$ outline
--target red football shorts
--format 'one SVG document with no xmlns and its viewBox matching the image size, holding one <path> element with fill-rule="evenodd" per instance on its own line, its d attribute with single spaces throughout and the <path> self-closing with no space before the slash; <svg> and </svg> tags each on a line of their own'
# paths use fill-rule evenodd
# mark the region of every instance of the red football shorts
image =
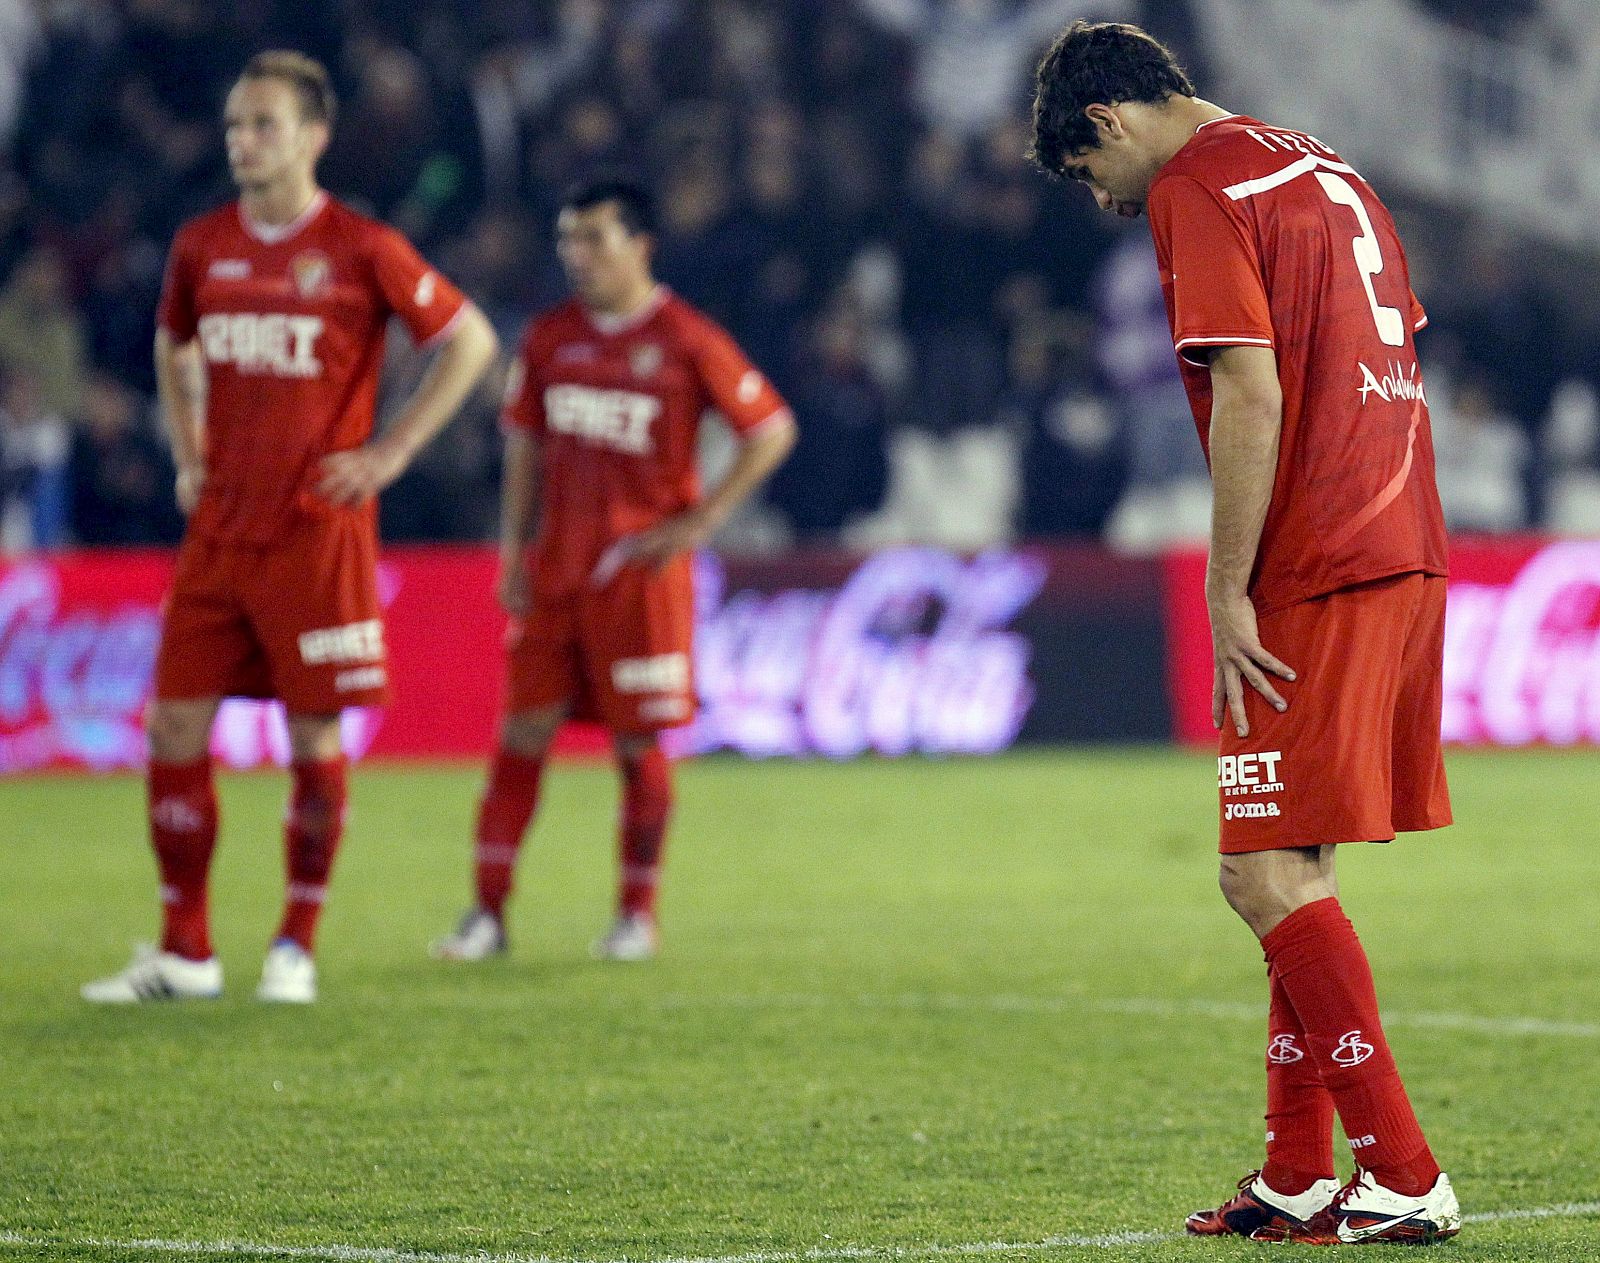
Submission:
<svg viewBox="0 0 1600 1263">
<path fill-rule="evenodd" d="M 1268 677 L 1290 706 L 1281 714 L 1246 684 L 1245 695 L 1250 735 L 1242 740 L 1225 717 L 1219 750 L 1220 851 L 1227 854 L 1360 841 L 1388 841 L 1399 831 L 1429 830 L 1451 824 L 1451 809 L 1441 753 L 1442 668 L 1446 579 L 1412 572 L 1345 589 L 1261 617 L 1259 627 L 1262 646 L 1298 673 L 1293 683 Z"/>
<path fill-rule="evenodd" d="M 615 733 L 644 734 L 687 723 L 696 712 L 692 664 L 694 609 L 691 559 L 685 554 L 658 571 L 647 566 L 625 566 L 605 584 L 550 594 L 535 593 L 530 617 L 512 625 L 508 637 L 509 707 L 512 713 L 568 704 L 570 717 L 600 722 Z"/>
<path fill-rule="evenodd" d="M 377 539 L 370 521 L 365 515 L 341 514 L 308 520 L 277 546 L 240 546 L 189 534 L 180 551 L 173 590 L 167 600 L 154 689 L 159 700 L 179 700 L 221 696 L 281 699 L 291 714 L 332 714 L 347 706 L 378 706 L 388 699 L 388 674 L 376 577 Z"/>
</svg>

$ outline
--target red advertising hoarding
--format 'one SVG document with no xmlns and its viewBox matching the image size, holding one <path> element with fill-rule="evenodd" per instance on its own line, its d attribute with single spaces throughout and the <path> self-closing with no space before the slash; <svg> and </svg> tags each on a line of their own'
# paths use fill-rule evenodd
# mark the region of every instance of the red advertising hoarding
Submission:
<svg viewBox="0 0 1600 1263">
<path fill-rule="evenodd" d="M 931 549 L 895 549 L 865 559 L 818 553 L 728 566 L 710 555 L 699 559 L 696 671 L 702 714 L 669 738 L 678 755 L 728 749 L 753 756 L 995 752 L 1011 745 L 1034 713 L 1033 642 L 1049 632 L 1020 633 L 1011 624 L 1030 606 L 1059 611 L 1060 599 L 1035 601 L 1043 588 L 1059 589 L 1078 554 L 1000 550 L 969 558 Z M 174 565 L 165 552 L 119 552 L 54 556 L 0 564 L 0 771 L 130 768 L 143 763 L 143 723 L 159 630 L 159 607 Z M 385 712 L 352 709 L 344 715 L 344 745 L 351 756 L 481 757 L 490 749 L 500 701 L 504 618 L 493 601 L 495 550 L 474 547 L 390 550 L 379 567 L 394 698 Z M 225 765 L 242 768 L 288 760 L 286 723 L 278 705 L 229 700 L 219 716 L 212 749 Z M 604 740 L 593 729 L 568 727 L 564 749 L 598 751 Z M 1153 583 L 1143 578 L 1147 621 L 1158 625 Z M 1099 611 L 1108 601 L 1077 602 Z"/>
<path fill-rule="evenodd" d="M 1600 541 L 1521 539 L 1466 539 L 1453 541 L 1444 663 L 1443 735 L 1448 742 L 1502 746 L 1600 744 Z M 1164 566 L 1174 733 L 1182 741 L 1205 744 L 1216 741 L 1210 713 L 1212 670 L 1209 631 L 1203 595 L 1205 554 L 1187 551 L 1169 556 Z"/>
</svg>

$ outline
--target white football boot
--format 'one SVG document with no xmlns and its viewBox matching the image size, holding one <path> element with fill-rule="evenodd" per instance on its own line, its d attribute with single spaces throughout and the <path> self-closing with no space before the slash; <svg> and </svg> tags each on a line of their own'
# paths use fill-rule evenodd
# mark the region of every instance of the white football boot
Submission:
<svg viewBox="0 0 1600 1263">
<path fill-rule="evenodd" d="M 271 1003 L 308 1004 L 317 999 L 316 972 L 314 960 L 299 944 L 289 940 L 280 940 L 271 945 L 264 960 L 262 976 L 255 995 L 258 1000 Z"/>
<path fill-rule="evenodd" d="M 214 956 L 202 961 L 194 961 L 176 954 L 159 950 L 154 945 L 142 944 L 136 947 L 133 959 L 127 967 L 117 974 L 90 982 L 81 987 L 80 994 L 85 1001 L 104 1004 L 128 1004 L 160 1000 L 213 999 L 222 995 L 223 977 L 220 961 Z"/>
<path fill-rule="evenodd" d="M 1447 1175 L 1441 1173 L 1430 1190 L 1419 1196 L 1399 1194 L 1378 1183 L 1371 1172 L 1360 1168 L 1327 1208 L 1311 1218 L 1302 1230 L 1290 1233 L 1289 1240 L 1310 1244 L 1396 1243 L 1426 1245 L 1446 1240 L 1459 1233 L 1462 1219 L 1460 1209 Z"/>
<path fill-rule="evenodd" d="M 591 945 L 591 955 L 600 960 L 623 962 L 641 962 L 653 959 L 659 951 L 659 934 L 654 918 L 644 914 L 620 915 L 606 934 Z"/>
<path fill-rule="evenodd" d="M 1308 1221 L 1328 1207 L 1340 1190 L 1338 1182 L 1332 1178 L 1318 1180 L 1302 1193 L 1293 1195 L 1279 1193 L 1267 1184 L 1259 1170 L 1250 1173 L 1238 1182 L 1238 1194 L 1217 1208 L 1195 1212 L 1188 1216 L 1184 1227 L 1189 1234 L 1200 1236 L 1237 1235 L 1260 1241 L 1285 1241 L 1296 1231 L 1305 1231 Z"/>
<path fill-rule="evenodd" d="M 492 913 L 480 907 L 475 907 L 464 914 L 456 930 L 430 944 L 430 955 L 437 960 L 468 962 L 482 961 L 507 952 L 508 943 L 502 921 Z"/>
</svg>

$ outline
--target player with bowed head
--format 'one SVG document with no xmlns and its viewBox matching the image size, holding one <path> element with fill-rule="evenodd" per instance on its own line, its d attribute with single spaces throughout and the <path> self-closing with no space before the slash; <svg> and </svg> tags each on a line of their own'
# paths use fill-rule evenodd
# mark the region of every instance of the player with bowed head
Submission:
<svg viewBox="0 0 1600 1263">
<path fill-rule="evenodd" d="M 314 935 L 345 819 L 347 770 L 339 735 L 342 708 L 383 704 L 389 681 L 376 579 L 376 498 L 450 418 L 492 361 L 498 344 L 488 321 L 396 231 L 357 213 L 318 188 L 315 171 L 334 124 L 335 102 L 324 67 L 297 52 L 271 51 L 253 57 L 228 95 L 224 119 L 226 151 L 239 199 L 182 226 L 172 246 L 159 314 L 154 359 L 163 414 L 178 469 L 176 494 L 189 522 L 164 617 L 149 727 L 148 815 L 161 882 L 164 923 L 159 949 L 141 949 L 123 972 L 84 986 L 84 999 L 107 1003 L 218 996 L 224 979 L 210 940 L 206 894 L 219 817 L 209 749 L 213 720 L 226 696 L 281 699 L 288 712 L 293 786 L 285 826 L 288 877 L 286 907 L 256 991 L 261 1000 L 305 1003 L 315 999 Z M 396 314 L 419 344 L 438 351 L 425 377 L 382 436 L 372 437 L 386 323 Z"/>
<path fill-rule="evenodd" d="M 568 192 L 556 223 L 558 253 L 575 297 L 538 317 L 528 329 L 507 393 L 499 598 L 514 620 L 508 652 L 509 702 L 475 826 L 475 904 L 432 951 L 443 960 L 480 960 L 506 950 L 505 910 L 519 849 L 535 813 L 548 750 L 568 716 L 598 719 L 612 732 L 622 780 L 618 896 L 615 922 L 592 950 L 604 960 L 650 959 L 658 949 L 656 896 L 672 799 L 671 771 L 658 733 L 694 717 L 692 555 L 786 457 L 797 436 L 791 410 L 725 332 L 654 278 L 655 211 L 647 190 L 630 179 L 598 177 Z M 695 468 L 696 438 L 703 415 L 718 412 L 739 438 L 738 455 L 721 481 L 702 496 Z"/>
<path fill-rule="evenodd" d="M 1447 541 L 1435 482 L 1432 442 L 1413 334 L 1426 323 L 1390 213 L 1364 178 L 1318 138 L 1237 115 L 1201 99 L 1166 48 L 1134 26 L 1076 22 L 1057 39 L 1037 68 L 1032 158 L 1048 173 L 1082 181 L 1104 211 L 1149 218 L 1177 356 L 1214 482 L 1214 504 L 1206 588 L 1215 658 L 1213 717 L 1220 730 L 1219 774 L 1222 893 L 1259 939 L 1269 968 L 1266 1161 L 1223 1206 L 1188 1217 L 1190 1233 L 1310 1242 L 1441 1241 L 1460 1230 L 1458 1202 L 1423 1136 L 1382 1029 L 1368 959 L 1337 898 L 1335 846 L 1445 826 L 1452 819 L 1439 743 Z M 1357 1172 L 1342 1188 L 1335 1179 L 1331 1131 L 1336 1111 L 1354 1153 Z"/>
</svg>

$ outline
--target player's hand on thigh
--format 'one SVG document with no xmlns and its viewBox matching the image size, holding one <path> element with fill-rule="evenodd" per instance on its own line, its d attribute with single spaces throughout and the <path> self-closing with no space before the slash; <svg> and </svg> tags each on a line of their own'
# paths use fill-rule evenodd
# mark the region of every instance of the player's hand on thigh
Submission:
<svg viewBox="0 0 1600 1263">
<path fill-rule="evenodd" d="M 673 516 L 653 527 L 620 541 L 609 550 L 596 569 L 594 579 L 597 586 L 601 586 L 623 565 L 647 565 L 659 570 L 680 554 L 693 551 L 704 545 L 713 532 L 714 524 L 706 514 L 696 508 Z"/>
<path fill-rule="evenodd" d="M 1286 711 L 1288 703 L 1271 684 L 1268 673 L 1288 681 L 1295 680 L 1295 672 L 1263 647 L 1260 641 L 1255 610 L 1247 595 L 1220 596 L 1208 593 L 1207 601 L 1213 637 L 1214 669 L 1212 712 L 1214 727 L 1221 728 L 1225 716 L 1231 717 L 1239 738 L 1249 736 L 1249 727 L 1244 700 L 1245 685 L 1260 693 L 1278 712 Z"/>
<path fill-rule="evenodd" d="M 178 469 L 175 482 L 175 496 L 177 504 L 185 517 L 190 516 L 195 510 L 205 483 L 205 470 L 203 466 L 191 466 Z"/>
<path fill-rule="evenodd" d="M 499 573 L 496 588 L 497 599 L 505 612 L 515 618 L 526 618 L 531 611 L 532 605 L 529 578 L 524 564 L 519 560 L 511 563 L 502 562 Z"/>
<path fill-rule="evenodd" d="M 404 456 L 380 440 L 352 450 L 331 453 L 320 462 L 316 494 L 336 506 L 355 507 L 375 496 L 396 480 L 404 470 L 406 463 Z"/>
</svg>

